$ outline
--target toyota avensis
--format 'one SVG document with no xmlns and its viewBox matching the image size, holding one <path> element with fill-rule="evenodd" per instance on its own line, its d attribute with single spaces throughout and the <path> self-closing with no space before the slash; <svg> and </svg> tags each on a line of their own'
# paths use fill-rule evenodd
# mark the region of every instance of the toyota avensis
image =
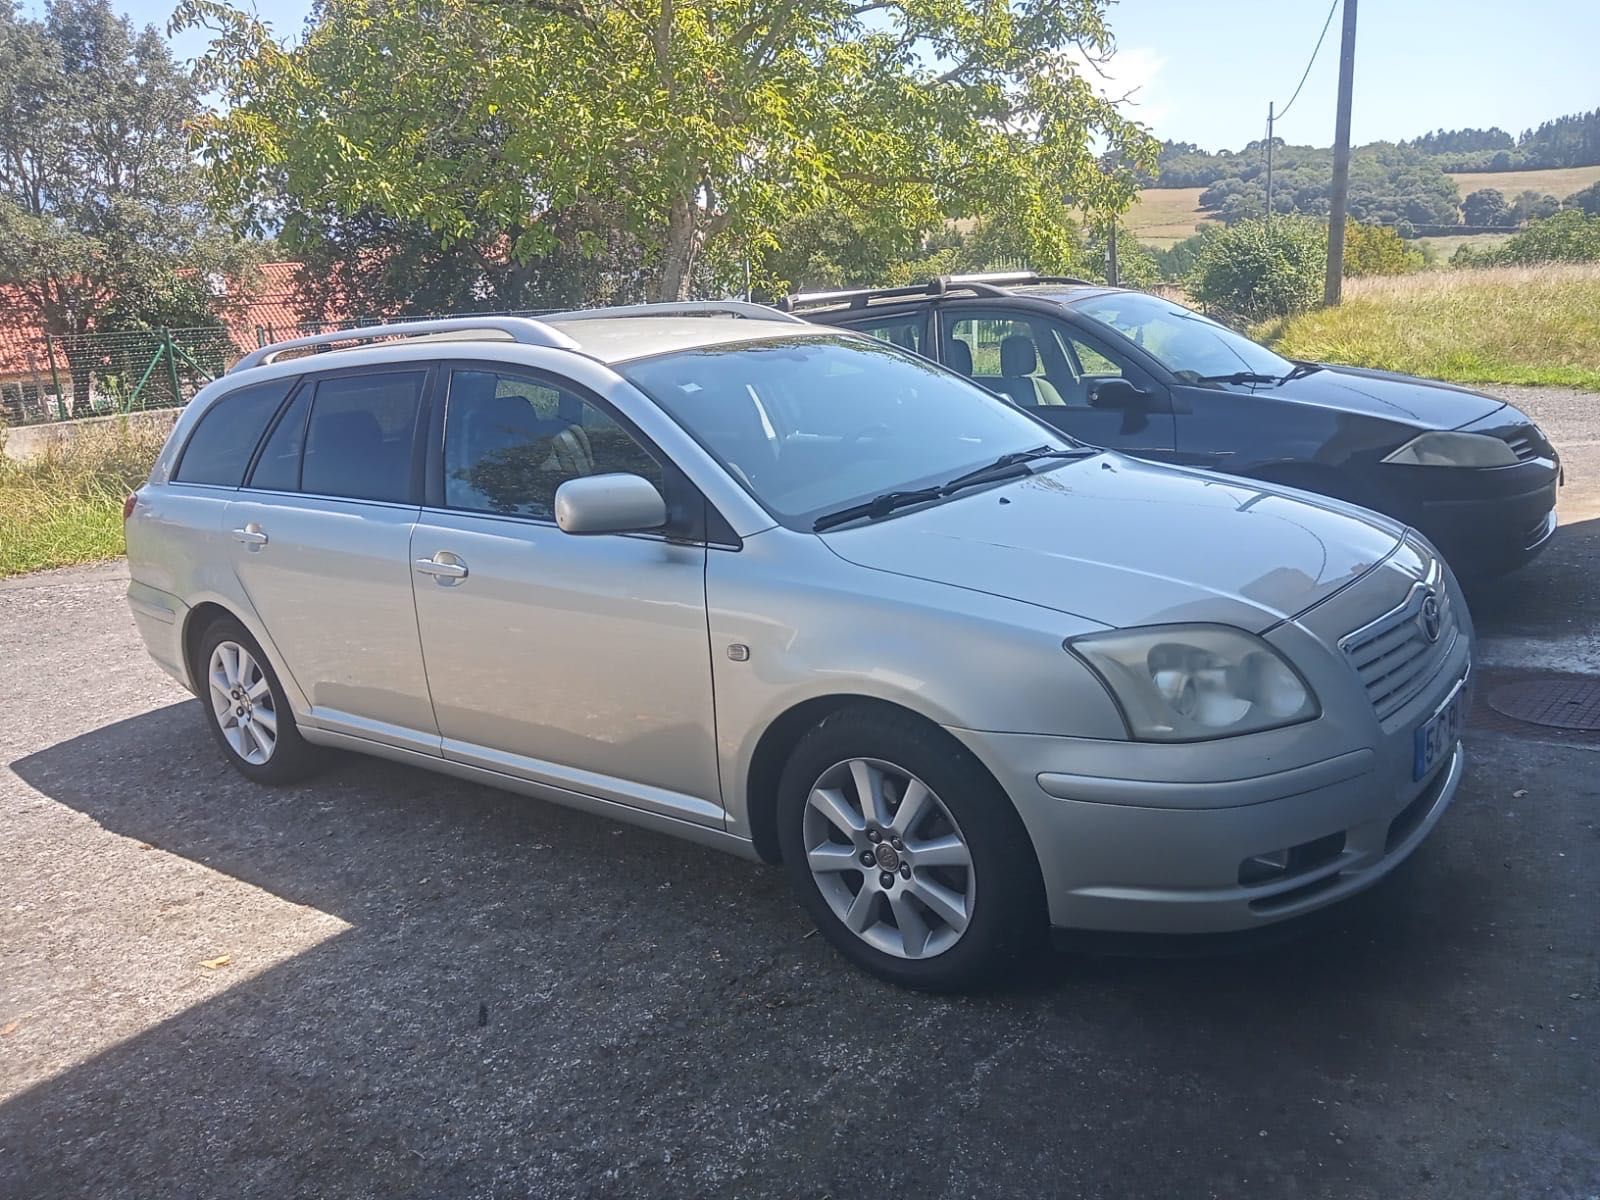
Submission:
<svg viewBox="0 0 1600 1200">
<path fill-rule="evenodd" d="M 1247 929 L 1302 914 L 1368 886 L 1407 856 L 1436 824 L 1459 785 L 1472 634 L 1455 577 L 1423 538 L 1385 517 L 1289 490 L 1083 447 L 957 374 L 884 341 L 730 302 L 570 314 L 544 321 L 481 317 L 366 330 L 264 347 L 194 399 L 127 512 L 131 607 L 154 659 L 196 694 L 222 752 L 246 778 L 272 784 L 305 776 L 326 746 L 367 752 L 625 819 L 785 867 L 804 907 L 848 958 L 899 984 L 947 988 L 969 984 L 1015 957 L 1042 928 L 1175 933 Z"/>
<path fill-rule="evenodd" d="M 1020 273 L 947 277 L 926 285 L 790 297 L 784 304 L 814 321 L 870 332 L 942 362 L 1086 443 L 1157 461 L 1204 467 L 1306 489 L 1376 509 L 1420 530 L 1462 576 L 1489 576 L 1518 567 L 1547 546 L 1555 531 L 1560 458 L 1536 424 L 1512 405 L 1458 386 L 1380 371 L 1289 360 L 1194 311 L 1155 296 L 1075 280 Z"/>
</svg>

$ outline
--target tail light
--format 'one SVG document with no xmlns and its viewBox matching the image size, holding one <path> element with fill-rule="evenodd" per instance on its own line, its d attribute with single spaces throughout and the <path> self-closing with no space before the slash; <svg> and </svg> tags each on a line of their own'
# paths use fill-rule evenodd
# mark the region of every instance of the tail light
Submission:
<svg viewBox="0 0 1600 1200">
<path fill-rule="evenodd" d="M 124 522 L 130 519 L 135 509 L 138 502 L 138 497 L 136 493 L 130 493 L 125 498 L 123 502 L 123 518 Z"/>
</svg>

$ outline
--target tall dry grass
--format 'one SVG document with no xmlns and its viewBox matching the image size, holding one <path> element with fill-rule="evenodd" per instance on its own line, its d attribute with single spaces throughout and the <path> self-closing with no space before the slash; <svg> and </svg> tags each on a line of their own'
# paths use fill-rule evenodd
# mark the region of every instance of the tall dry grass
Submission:
<svg viewBox="0 0 1600 1200">
<path fill-rule="evenodd" d="M 118 421 L 76 429 L 73 438 L 23 462 L 0 455 L 0 577 L 41 569 L 115 557 L 123 552 L 122 499 L 143 483 L 165 439 L 165 432 Z"/>
<path fill-rule="evenodd" d="M 1352 279 L 1346 282 L 1344 303 L 1338 308 L 1317 310 L 1262 326 L 1255 332 L 1289 357 L 1373 367 L 1469 383 L 1541 384 L 1600 390 L 1600 264 L 1553 264 L 1534 267 L 1503 267 Z"/>
</svg>

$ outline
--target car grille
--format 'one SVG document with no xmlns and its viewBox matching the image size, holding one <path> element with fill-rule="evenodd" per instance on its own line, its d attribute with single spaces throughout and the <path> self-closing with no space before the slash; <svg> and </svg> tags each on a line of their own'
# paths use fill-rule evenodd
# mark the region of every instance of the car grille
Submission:
<svg viewBox="0 0 1600 1200">
<path fill-rule="evenodd" d="M 1379 720 L 1386 720 L 1423 690 L 1452 649 L 1460 630 L 1452 600 L 1444 586 L 1440 561 L 1433 560 L 1427 579 L 1415 585 L 1402 605 L 1342 639 L 1340 645 L 1360 677 Z M 1439 610 L 1439 633 L 1435 640 L 1428 637 L 1423 616 L 1428 597 L 1435 597 Z"/>
<path fill-rule="evenodd" d="M 1522 427 L 1508 434 L 1506 440 L 1519 462 L 1529 461 L 1540 454 L 1539 438 L 1531 427 Z"/>
</svg>

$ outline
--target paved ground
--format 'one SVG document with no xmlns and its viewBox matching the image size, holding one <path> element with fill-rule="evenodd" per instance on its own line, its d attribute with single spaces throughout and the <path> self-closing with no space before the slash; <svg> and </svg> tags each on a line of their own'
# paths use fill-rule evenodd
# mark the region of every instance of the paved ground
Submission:
<svg viewBox="0 0 1600 1200">
<path fill-rule="evenodd" d="M 1182 960 L 1047 957 L 1003 993 L 954 999 L 900 993 L 843 966 L 790 903 L 779 873 L 589 817 L 390 765 L 351 759 L 314 785 L 281 792 L 252 789 L 226 769 L 202 731 L 198 707 L 146 661 L 120 599 L 120 566 L 39 575 L 0 586 L 0 1196 L 941 1196 L 1600 1197 L 1600 758 L 1595 749 L 1472 730 L 1468 780 L 1454 811 L 1409 865 L 1311 934 L 1252 956 Z M 1478 597 L 1488 661 L 1523 666 L 1532 647 L 1572 670 L 1600 631 L 1600 491 L 1573 487 L 1562 541 L 1523 577 Z M 1528 401 L 1568 451 L 1574 480 L 1600 478 L 1595 417 L 1556 393 Z"/>
</svg>

